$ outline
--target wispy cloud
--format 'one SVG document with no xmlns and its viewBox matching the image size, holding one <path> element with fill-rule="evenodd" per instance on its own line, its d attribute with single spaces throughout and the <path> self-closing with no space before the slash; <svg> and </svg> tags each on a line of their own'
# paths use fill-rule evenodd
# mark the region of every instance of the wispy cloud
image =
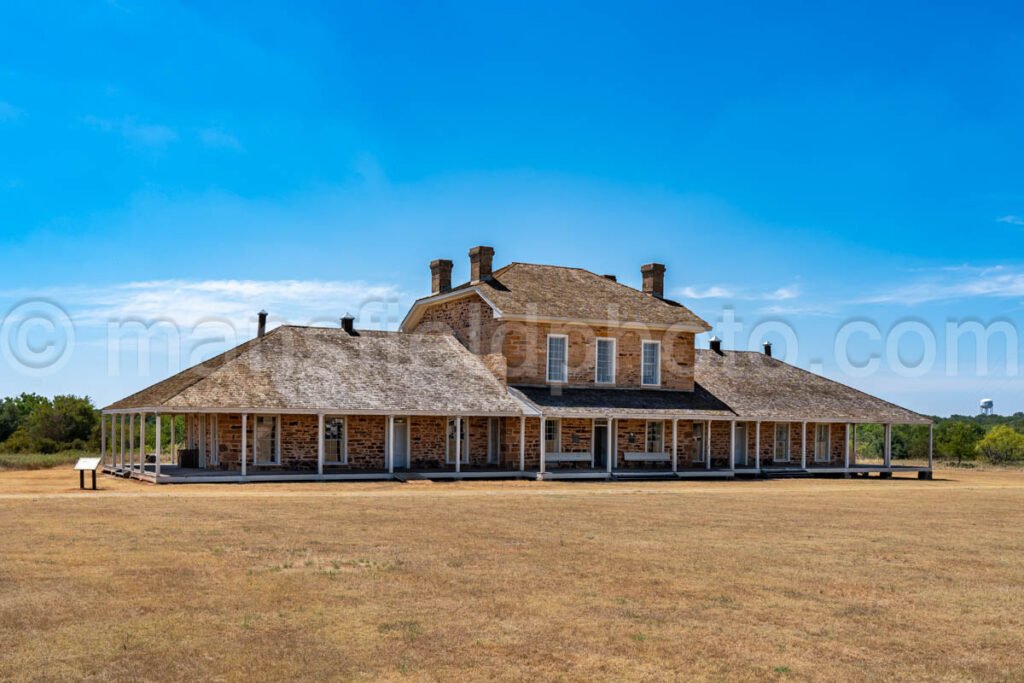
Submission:
<svg viewBox="0 0 1024 683">
<path fill-rule="evenodd" d="M 1007 215 L 996 218 L 996 222 L 1007 224 L 1020 226 L 1024 226 L 1024 217 L 1019 216 L 1015 215 Z"/>
<path fill-rule="evenodd" d="M 102 118 L 90 115 L 83 118 L 83 122 L 103 132 L 118 134 L 128 142 L 138 146 L 154 148 L 162 148 L 178 139 L 178 133 L 172 128 L 163 124 L 145 123 L 139 122 L 132 117 L 128 117 L 116 120 Z"/>
<path fill-rule="evenodd" d="M 216 128 L 203 128 L 198 131 L 200 142 L 206 147 L 212 149 L 222 149 L 236 151 L 240 151 L 243 149 L 241 144 L 235 136 L 223 130 Z"/>
<path fill-rule="evenodd" d="M 991 298 L 1024 297 L 1024 271 L 1020 267 L 999 266 L 985 268 L 966 266 L 958 267 L 954 269 L 942 269 L 915 282 L 891 288 L 878 294 L 860 300 L 856 303 L 894 303 L 910 305 L 949 300 L 982 297 Z"/>
<path fill-rule="evenodd" d="M 795 284 L 778 288 L 768 292 L 755 292 L 740 290 L 728 286 L 714 285 L 702 289 L 690 286 L 676 290 L 675 295 L 685 299 L 728 299 L 754 301 L 783 301 L 797 298 L 802 294 L 799 286 Z"/>
</svg>

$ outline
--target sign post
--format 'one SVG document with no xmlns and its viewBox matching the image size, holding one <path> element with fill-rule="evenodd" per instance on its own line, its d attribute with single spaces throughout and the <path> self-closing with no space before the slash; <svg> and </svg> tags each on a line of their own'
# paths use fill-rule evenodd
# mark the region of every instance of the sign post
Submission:
<svg viewBox="0 0 1024 683">
<path fill-rule="evenodd" d="M 92 490 L 96 490 L 96 471 L 101 461 L 101 458 L 80 458 L 75 465 L 74 469 L 80 472 L 80 489 L 85 489 L 85 472 L 90 471 L 92 475 Z"/>
</svg>

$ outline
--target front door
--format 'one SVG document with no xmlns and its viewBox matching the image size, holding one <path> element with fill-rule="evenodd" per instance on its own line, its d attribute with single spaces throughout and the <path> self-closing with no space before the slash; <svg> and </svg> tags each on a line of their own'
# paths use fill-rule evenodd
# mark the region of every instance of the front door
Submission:
<svg viewBox="0 0 1024 683">
<path fill-rule="evenodd" d="M 394 459 L 393 463 L 395 468 L 408 468 L 409 464 L 408 443 L 408 419 L 396 417 L 394 420 Z"/>
<path fill-rule="evenodd" d="M 734 453 L 735 463 L 736 467 L 745 467 L 747 464 L 747 453 L 748 449 L 747 432 L 747 427 L 746 423 L 737 423 L 735 427 L 735 449 Z"/>
<path fill-rule="evenodd" d="M 594 426 L 593 443 L 594 466 L 600 468 L 606 467 L 607 462 L 608 424 L 597 424 Z"/>
</svg>

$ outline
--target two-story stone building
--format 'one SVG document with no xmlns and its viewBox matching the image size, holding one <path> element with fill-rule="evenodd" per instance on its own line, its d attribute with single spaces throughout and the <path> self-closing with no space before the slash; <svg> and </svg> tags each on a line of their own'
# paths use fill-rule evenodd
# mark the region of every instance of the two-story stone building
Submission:
<svg viewBox="0 0 1024 683">
<path fill-rule="evenodd" d="M 104 408 L 103 446 L 107 471 L 159 482 L 228 480 L 495 477 L 579 478 L 727 477 L 771 473 L 853 474 L 911 469 L 928 478 L 932 465 L 897 469 L 891 462 L 891 429 L 894 424 L 931 425 L 923 416 L 772 358 L 770 344 L 761 353 L 724 350 L 714 338 L 710 349 L 696 349 L 695 337 L 711 327 L 683 305 L 664 297 L 665 265 L 643 265 L 641 291 L 618 283 L 615 277 L 575 268 L 515 263 L 493 270 L 493 248 L 481 246 L 469 250 L 471 280 L 452 287 L 450 259 L 430 263 L 432 294 L 415 302 L 397 332 L 357 330 L 349 317 L 336 329 L 283 326 L 266 333 L 263 313 L 257 338 Z M 885 424 L 886 443 L 880 463 L 858 463 L 855 454 L 856 424 Z M 156 446 L 139 455 L 146 429 L 157 429 Z M 160 424 L 172 417 L 171 435 Z"/>
</svg>

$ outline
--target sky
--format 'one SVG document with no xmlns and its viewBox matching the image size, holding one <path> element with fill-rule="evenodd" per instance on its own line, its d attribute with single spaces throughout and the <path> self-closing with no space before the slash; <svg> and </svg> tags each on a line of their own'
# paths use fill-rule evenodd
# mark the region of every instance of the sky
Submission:
<svg viewBox="0 0 1024 683">
<path fill-rule="evenodd" d="M 456 281 L 467 279 L 470 246 L 494 245 L 496 265 L 520 261 L 584 267 L 639 287 L 641 263 L 666 263 L 666 291 L 708 321 L 730 349 L 756 349 L 767 338 L 787 360 L 927 414 L 976 413 L 979 399 L 992 398 L 1000 414 L 1024 410 L 1020 363 L 1024 317 L 1024 86 L 1024 7 L 1017 3 L 884 3 L 326 2 L 322 3 L 12 2 L 0 10 L 0 393 L 87 394 L 104 405 L 253 335 L 256 310 L 269 310 L 272 323 L 331 324 L 350 311 L 361 326 L 396 329 L 411 300 L 429 293 L 429 260 L 451 257 Z"/>
</svg>

